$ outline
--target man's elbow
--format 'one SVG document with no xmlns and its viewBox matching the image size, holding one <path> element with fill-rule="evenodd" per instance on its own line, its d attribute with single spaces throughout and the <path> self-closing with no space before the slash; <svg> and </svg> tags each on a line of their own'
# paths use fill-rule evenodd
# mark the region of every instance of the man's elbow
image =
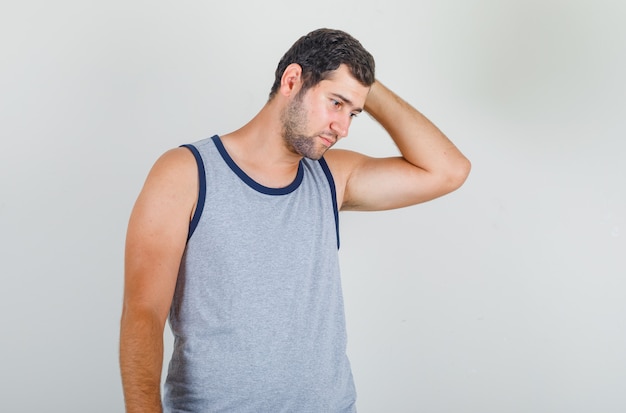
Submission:
<svg viewBox="0 0 626 413">
<path fill-rule="evenodd" d="M 471 163 L 468 158 L 463 157 L 455 162 L 448 170 L 446 182 L 446 185 L 449 189 L 449 193 L 457 189 L 463 185 L 469 175 L 471 168 Z"/>
</svg>

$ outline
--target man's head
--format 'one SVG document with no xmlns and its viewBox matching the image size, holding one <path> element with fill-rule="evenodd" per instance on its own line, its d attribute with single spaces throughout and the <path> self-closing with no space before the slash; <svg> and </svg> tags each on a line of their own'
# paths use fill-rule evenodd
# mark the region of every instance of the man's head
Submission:
<svg viewBox="0 0 626 413">
<path fill-rule="evenodd" d="M 352 75 L 350 69 L 344 64 L 314 86 L 310 87 L 304 94 L 301 89 L 290 89 L 295 93 L 289 93 L 289 89 L 293 86 L 296 79 L 301 79 L 301 67 L 295 63 L 289 65 L 285 70 L 281 87 L 290 97 L 281 110 L 282 136 L 287 148 L 293 153 L 314 160 L 321 158 L 325 152 L 339 140 L 347 135 L 352 119 L 362 112 L 370 87 L 362 84 Z"/>
<path fill-rule="evenodd" d="M 375 63 L 371 54 L 364 49 L 360 42 L 347 33 L 339 30 L 325 29 L 318 29 L 300 38 L 285 54 L 280 61 L 275 73 L 275 80 L 270 92 L 270 100 L 274 97 L 280 86 L 283 73 L 290 64 L 295 63 L 301 66 L 303 83 L 300 93 L 304 93 L 309 89 L 328 77 L 334 71 L 344 64 L 348 67 L 353 77 L 367 88 L 375 82 Z"/>
</svg>

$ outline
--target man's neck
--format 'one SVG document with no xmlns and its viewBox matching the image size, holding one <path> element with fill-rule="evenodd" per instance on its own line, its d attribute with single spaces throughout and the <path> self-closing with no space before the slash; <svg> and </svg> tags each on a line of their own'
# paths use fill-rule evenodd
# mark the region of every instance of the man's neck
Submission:
<svg viewBox="0 0 626 413">
<path fill-rule="evenodd" d="M 290 151 L 287 147 L 282 136 L 282 125 L 280 121 L 280 108 L 270 102 L 264 106 L 260 112 L 249 122 L 241 128 L 231 133 L 221 136 L 222 143 L 233 160 L 246 174 L 260 184 L 268 187 L 277 188 L 285 187 L 292 183 L 296 176 L 299 164 L 302 157 Z"/>
</svg>

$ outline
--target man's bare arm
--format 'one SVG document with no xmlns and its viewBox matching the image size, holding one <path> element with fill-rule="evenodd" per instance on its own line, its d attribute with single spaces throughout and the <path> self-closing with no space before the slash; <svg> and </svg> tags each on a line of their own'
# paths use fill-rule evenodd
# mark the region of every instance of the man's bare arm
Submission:
<svg viewBox="0 0 626 413">
<path fill-rule="evenodd" d="M 337 182 L 338 201 L 342 210 L 383 210 L 403 207 L 427 201 L 443 195 L 456 189 L 465 181 L 470 169 L 470 162 L 442 132 L 422 114 L 382 84 L 376 80 L 372 87 L 365 103 L 365 110 L 385 128 L 400 150 L 401 157 L 389 158 L 373 158 L 352 151 L 338 150 L 329 151 L 326 157 Z"/>
<path fill-rule="evenodd" d="M 126 408 L 127 413 L 142 412 L 162 412 L 160 387 L 163 358 L 163 331 L 173 296 L 180 262 L 185 245 L 190 219 L 197 197 L 197 168 L 193 156 L 187 149 L 177 148 L 163 155 L 154 165 L 138 198 L 130 218 L 126 241 L 124 298 L 120 336 L 120 363 Z"/>
</svg>

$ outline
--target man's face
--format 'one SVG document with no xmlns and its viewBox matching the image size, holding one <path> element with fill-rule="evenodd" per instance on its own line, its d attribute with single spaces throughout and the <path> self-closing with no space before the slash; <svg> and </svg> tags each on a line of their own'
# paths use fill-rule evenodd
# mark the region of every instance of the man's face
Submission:
<svg viewBox="0 0 626 413">
<path fill-rule="evenodd" d="M 315 160 L 320 159 L 326 151 L 340 139 L 347 135 L 352 118 L 362 111 L 369 88 L 362 85 L 351 75 L 348 68 L 341 65 L 335 72 L 315 86 L 302 93 L 298 93 L 289 103 L 282 115 L 283 131 L 283 138 L 289 150 L 301 156 Z"/>
</svg>

